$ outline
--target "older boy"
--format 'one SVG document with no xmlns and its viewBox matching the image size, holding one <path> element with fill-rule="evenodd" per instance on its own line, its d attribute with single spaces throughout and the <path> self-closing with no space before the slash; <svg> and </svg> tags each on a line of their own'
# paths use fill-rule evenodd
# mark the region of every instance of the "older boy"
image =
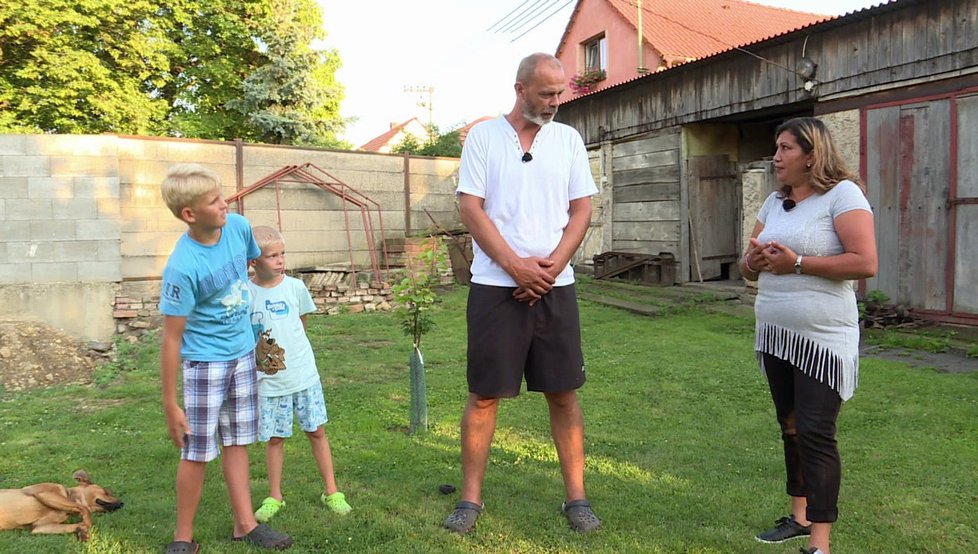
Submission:
<svg viewBox="0 0 978 554">
<path fill-rule="evenodd" d="M 255 343 L 248 317 L 247 261 L 261 254 L 245 218 L 229 213 L 220 188 L 220 178 L 213 172 L 193 163 L 170 167 L 162 184 L 162 197 L 173 214 L 187 224 L 189 230 L 177 241 L 163 272 L 160 309 L 165 316 L 161 352 L 161 373 L 163 404 L 169 437 L 181 451 L 176 483 L 177 519 L 173 540 L 166 548 L 167 554 L 196 553 L 200 547 L 193 539 L 193 522 L 202 492 L 206 463 L 218 457 L 223 447 L 222 468 L 229 495 L 233 518 L 232 539 L 279 551 L 292 545 L 291 539 L 255 521 L 251 508 L 247 446 L 257 440 L 257 379 L 254 352 Z M 176 382 L 182 359 L 183 410 L 177 401 Z"/>
</svg>

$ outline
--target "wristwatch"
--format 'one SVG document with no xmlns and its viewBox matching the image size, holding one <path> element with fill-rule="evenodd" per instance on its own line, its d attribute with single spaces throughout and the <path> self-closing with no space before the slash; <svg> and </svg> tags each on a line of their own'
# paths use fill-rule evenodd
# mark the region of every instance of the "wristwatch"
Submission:
<svg viewBox="0 0 978 554">
<path fill-rule="evenodd" d="M 796 258 L 794 265 L 794 271 L 795 273 L 800 275 L 802 272 L 802 262 L 803 256 L 799 254 Z"/>
</svg>

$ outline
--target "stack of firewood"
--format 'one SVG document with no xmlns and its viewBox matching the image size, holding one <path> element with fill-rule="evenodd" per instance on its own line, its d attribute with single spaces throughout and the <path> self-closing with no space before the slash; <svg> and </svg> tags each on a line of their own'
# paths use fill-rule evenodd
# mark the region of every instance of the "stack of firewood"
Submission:
<svg viewBox="0 0 978 554">
<path fill-rule="evenodd" d="M 859 303 L 864 307 L 861 311 L 862 317 L 861 323 L 864 328 L 910 328 L 920 326 L 925 320 L 915 317 L 907 307 L 902 305 L 886 305 L 870 301 Z"/>
</svg>

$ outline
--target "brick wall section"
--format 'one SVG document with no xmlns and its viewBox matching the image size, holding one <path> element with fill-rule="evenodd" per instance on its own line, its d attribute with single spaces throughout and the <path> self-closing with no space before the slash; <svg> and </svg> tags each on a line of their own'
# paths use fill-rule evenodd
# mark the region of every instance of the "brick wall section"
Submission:
<svg viewBox="0 0 978 554">
<path fill-rule="evenodd" d="M 382 276 L 382 281 L 372 280 L 369 273 L 360 272 L 355 274 L 348 271 L 308 270 L 289 273 L 303 281 L 312 296 L 317 308 L 317 313 L 329 315 L 393 310 L 393 295 L 390 284 L 398 279 L 401 268 L 394 268 Z M 130 281 L 119 284 L 115 290 L 115 299 L 112 314 L 116 324 L 115 332 L 133 341 L 141 335 L 162 325 L 162 317 L 159 312 L 160 281 Z M 411 259 L 434 245 L 447 253 L 447 246 L 442 239 L 420 238 L 410 238 L 404 241 L 405 261 L 409 268 L 418 266 Z M 451 284 L 455 278 L 450 268 L 440 278 L 441 284 Z"/>
<path fill-rule="evenodd" d="M 162 323 L 162 317 L 158 309 L 160 294 L 160 281 L 132 281 L 120 283 L 116 293 L 113 309 L 113 317 L 116 323 L 115 333 L 133 339 L 150 330 L 160 328 Z"/>
<path fill-rule="evenodd" d="M 391 310 L 392 293 L 389 282 L 365 282 L 359 279 L 357 285 L 352 284 L 352 274 L 345 272 L 306 272 L 293 275 L 303 280 L 313 297 L 318 313 L 332 315 L 343 313 L 353 313 Z M 158 313 L 160 281 L 124 282 L 117 289 L 112 315 L 116 323 L 115 332 L 132 340 L 147 332 L 162 327 L 162 316 Z"/>
</svg>

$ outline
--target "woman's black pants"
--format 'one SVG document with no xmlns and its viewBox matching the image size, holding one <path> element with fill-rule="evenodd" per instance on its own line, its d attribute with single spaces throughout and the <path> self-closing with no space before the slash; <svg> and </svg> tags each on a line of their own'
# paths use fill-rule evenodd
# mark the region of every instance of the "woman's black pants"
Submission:
<svg viewBox="0 0 978 554">
<path fill-rule="evenodd" d="M 792 496 L 807 498 L 807 519 L 813 522 L 835 522 L 838 515 L 837 503 L 841 480 L 841 463 L 836 440 L 836 423 L 842 402 L 839 394 L 828 386 L 805 374 L 798 368 L 783 360 L 763 353 L 763 361 L 782 434 L 787 478 L 787 493 Z"/>
</svg>

